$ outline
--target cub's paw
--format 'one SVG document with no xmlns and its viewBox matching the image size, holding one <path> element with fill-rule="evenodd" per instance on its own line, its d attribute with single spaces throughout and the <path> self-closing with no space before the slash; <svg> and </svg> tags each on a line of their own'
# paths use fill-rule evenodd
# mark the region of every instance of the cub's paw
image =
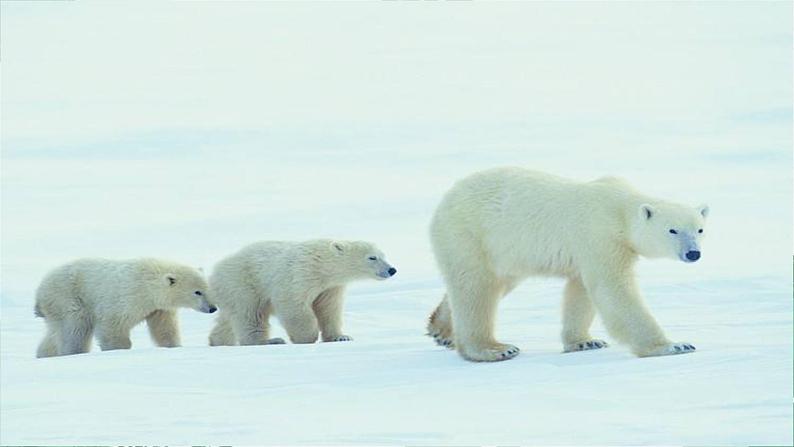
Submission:
<svg viewBox="0 0 794 447">
<path fill-rule="evenodd" d="M 331 342 L 353 341 L 353 338 L 347 335 L 341 335 L 326 341 Z"/>
<path fill-rule="evenodd" d="M 641 356 L 657 356 L 674 355 L 690 353 L 695 352 L 696 348 L 692 344 L 686 343 L 671 343 L 671 344 L 660 347 L 652 350 L 648 353 Z"/>
<path fill-rule="evenodd" d="M 575 343 L 568 344 L 564 346 L 564 353 L 583 351 L 599 349 L 605 348 L 609 346 L 607 342 L 602 340 L 596 339 L 589 340 Z"/>
<path fill-rule="evenodd" d="M 266 344 L 286 344 L 285 340 L 282 338 L 278 337 L 276 338 L 272 338 L 268 340 L 267 340 Z"/>
<path fill-rule="evenodd" d="M 478 362 L 492 362 L 508 360 L 514 358 L 520 353 L 520 349 L 515 346 L 507 344 L 499 344 L 483 349 L 469 349 L 461 351 L 461 355 L 468 360 Z"/>
</svg>

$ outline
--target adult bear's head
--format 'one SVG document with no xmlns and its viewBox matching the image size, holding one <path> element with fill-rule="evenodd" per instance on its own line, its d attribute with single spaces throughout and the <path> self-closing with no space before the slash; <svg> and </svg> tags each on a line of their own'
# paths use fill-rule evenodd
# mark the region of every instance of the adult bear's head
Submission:
<svg viewBox="0 0 794 447">
<path fill-rule="evenodd" d="M 332 241 L 330 248 L 336 258 L 336 264 L 341 270 L 341 274 L 351 279 L 362 279 L 373 278 L 379 280 L 385 280 L 396 274 L 396 269 L 387 262 L 383 253 L 372 244 L 364 241 Z"/>
<path fill-rule="evenodd" d="M 690 263 L 698 260 L 701 256 L 700 242 L 704 235 L 704 228 L 705 220 L 709 212 L 708 206 L 703 205 L 695 208 L 667 202 L 661 202 L 653 204 L 642 204 L 637 208 L 630 230 L 630 237 L 633 248 L 639 255 L 651 258 L 658 257 L 665 257 L 679 260 Z"/>
</svg>

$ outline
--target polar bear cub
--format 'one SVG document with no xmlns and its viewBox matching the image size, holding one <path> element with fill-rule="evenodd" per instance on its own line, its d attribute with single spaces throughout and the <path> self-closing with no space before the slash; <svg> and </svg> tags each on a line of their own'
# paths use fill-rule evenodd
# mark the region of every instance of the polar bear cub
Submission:
<svg viewBox="0 0 794 447">
<path fill-rule="evenodd" d="M 37 358 L 84 353 L 90 350 L 92 337 L 95 333 L 102 350 L 127 349 L 131 347 L 130 330 L 145 319 L 152 339 L 160 347 L 175 347 L 181 345 L 176 309 L 183 306 L 210 314 L 217 309 L 207 301 L 207 283 L 198 270 L 174 262 L 150 258 L 127 260 L 113 260 L 93 258 L 78 260 L 58 267 L 46 275 L 36 292 L 35 315 L 45 318 L 47 333 L 38 348 Z"/>
<path fill-rule="evenodd" d="M 370 278 L 385 280 L 397 272 L 386 260 L 383 253 L 370 243 L 359 241 L 336 241 L 321 239 L 302 242 L 266 241 L 252 244 L 219 262 L 210 277 L 210 291 L 220 309 L 216 324 L 209 337 L 209 345 L 254 345 L 284 343 L 281 339 L 269 339 L 269 318 L 272 313 L 278 318 L 293 343 L 314 343 L 322 333 L 322 341 L 346 341 L 352 339 L 342 333 L 342 316 L 345 285 L 351 281 Z"/>
<path fill-rule="evenodd" d="M 709 210 L 706 206 L 690 207 L 642 195 L 622 180 L 610 177 L 583 183 L 518 168 L 499 168 L 476 173 L 456 183 L 440 202 L 431 224 L 431 239 L 435 257 L 447 287 L 447 293 L 430 318 L 428 332 L 439 344 L 456 348 L 464 358 L 474 361 L 498 361 L 518 356 L 518 347 L 498 342 L 494 337 L 494 323 L 498 301 L 529 275 L 543 275 L 567 278 L 564 294 L 562 339 L 565 352 L 602 348 L 608 344 L 591 338 L 589 328 L 597 310 L 609 332 L 617 341 L 628 344 L 637 356 L 653 356 L 693 352 L 692 344 L 671 342 L 645 307 L 632 270 L 639 256 L 651 258 L 666 257 L 692 263 L 700 259 L 704 222 Z"/>
</svg>

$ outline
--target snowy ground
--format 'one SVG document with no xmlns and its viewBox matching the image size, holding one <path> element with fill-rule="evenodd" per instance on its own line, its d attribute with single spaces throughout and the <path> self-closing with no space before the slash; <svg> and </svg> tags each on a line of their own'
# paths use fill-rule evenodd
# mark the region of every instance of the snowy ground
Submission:
<svg viewBox="0 0 794 447">
<path fill-rule="evenodd" d="M 153 349 L 144 331 L 136 331 L 136 350 L 82 355 L 41 361 L 32 358 L 40 327 L 30 327 L 29 308 L 4 313 L 3 342 L 18 349 L 3 355 L 3 444 L 282 444 L 395 444 L 402 445 L 541 444 L 788 445 L 792 443 L 791 369 L 791 295 L 774 280 L 744 280 L 664 285 L 648 289 L 649 300 L 661 322 L 675 339 L 694 342 L 699 350 L 693 355 L 637 359 L 621 348 L 561 355 L 557 306 L 561 283 L 533 282 L 518 290 L 503 304 L 499 328 L 500 338 L 520 346 L 523 353 L 512 361 L 495 364 L 471 364 L 422 336 L 423 322 L 441 292 L 434 287 L 357 291 L 348 302 L 347 329 L 356 340 L 349 343 L 255 347 L 210 348 L 204 345 L 211 318 L 184 311 L 185 349 Z"/>
<path fill-rule="evenodd" d="M 700 445 L 792 444 L 792 72 L 790 3 L 574 3 L 379 5 L 333 4 L 171 3 L 143 8 L 67 2 L 2 2 L 2 283 L 0 291 L 0 444 L 266 444 L 471 445 L 475 444 Z M 559 280 L 531 279 L 512 293 L 501 305 L 497 336 L 523 349 L 517 359 L 496 364 L 470 364 L 423 336 L 425 320 L 443 293 L 427 239 L 428 220 L 443 191 L 462 175 L 496 165 L 521 165 L 583 180 L 619 174 L 649 194 L 711 207 L 702 260 L 692 266 L 672 261 L 641 261 L 640 282 L 651 309 L 672 339 L 696 344 L 696 354 L 637 360 L 619 345 L 595 352 L 560 354 Z M 48 269 L 76 257 L 164 256 L 210 269 L 217 260 L 252 240 L 351 237 L 377 242 L 400 273 L 385 283 L 361 283 L 351 289 L 345 319 L 353 343 L 222 348 L 206 347 L 211 316 L 183 311 L 183 349 L 154 349 L 143 327 L 135 330 L 132 350 L 39 360 L 32 358 L 44 328 L 32 313 L 34 287 Z M 610 339 L 598 325 L 594 334 Z"/>
</svg>

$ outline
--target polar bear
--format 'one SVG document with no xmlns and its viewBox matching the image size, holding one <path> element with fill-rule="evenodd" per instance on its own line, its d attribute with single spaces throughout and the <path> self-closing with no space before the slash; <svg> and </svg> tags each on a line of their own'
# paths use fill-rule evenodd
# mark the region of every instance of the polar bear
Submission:
<svg viewBox="0 0 794 447">
<path fill-rule="evenodd" d="M 44 318 L 47 325 L 47 333 L 38 348 L 37 358 L 84 353 L 90 350 L 92 337 L 95 331 L 101 350 L 126 349 L 131 347 L 130 330 L 145 319 L 154 343 L 163 347 L 176 347 L 181 344 L 176 310 L 180 307 L 192 308 L 205 313 L 211 313 L 218 309 L 207 300 L 207 283 L 198 270 L 174 262 L 151 258 L 128 260 L 116 260 L 89 258 L 75 261 L 58 267 L 46 275 L 36 292 L 35 315 Z"/>
<path fill-rule="evenodd" d="M 321 332 L 323 342 L 353 340 L 342 332 L 342 314 L 345 285 L 354 280 L 370 278 L 385 280 L 397 272 L 386 260 L 382 252 L 370 243 L 359 241 L 337 241 L 321 239 L 301 242 L 265 241 L 252 244 L 219 262 L 215 267 L 210 278 L 210 290 L 220 309 L 216 324 L 209 337 L 210 345 L 255 345 L 285 343 L 281 338 L 269 339 L 269 318 L 272 313 L 278 318 L 293 343 L 314 343 Z"/>
<path fill-rule="evenodd" d="M 690 263 L 700 259 L 700 245 L 708 206 L 690 207 L 642 195 L 621 179 L 610 177 L 584 183 L 519 168 L 498 168 L 473 174 L 459 181 L 445 195 L 435 213 L 431 226 L 431 240 L 437 262 L 447 287 L 446 295 L 430 317 L 428 332 L 439 344 L 455 348 L 466 359 L 474 361 L 498 361 L 518 356 L 519 348 L 494 340 L 494 324 L 498 301 L 529 275 L 543 275 L 567 278 L 562 306 L 563 320 L 562 340 L 565 352 L 602 348 L 607 342 L 592 339 L 589 329 L 597 309 L 611 337 L 626 345 L 638 356 L 653 356 L 693 352 L 692 344 L 671 342 L 645 307 L 635 281 L 633 267 L 639 256 L 650 258 L 667 257 Z"/>
</svg>

